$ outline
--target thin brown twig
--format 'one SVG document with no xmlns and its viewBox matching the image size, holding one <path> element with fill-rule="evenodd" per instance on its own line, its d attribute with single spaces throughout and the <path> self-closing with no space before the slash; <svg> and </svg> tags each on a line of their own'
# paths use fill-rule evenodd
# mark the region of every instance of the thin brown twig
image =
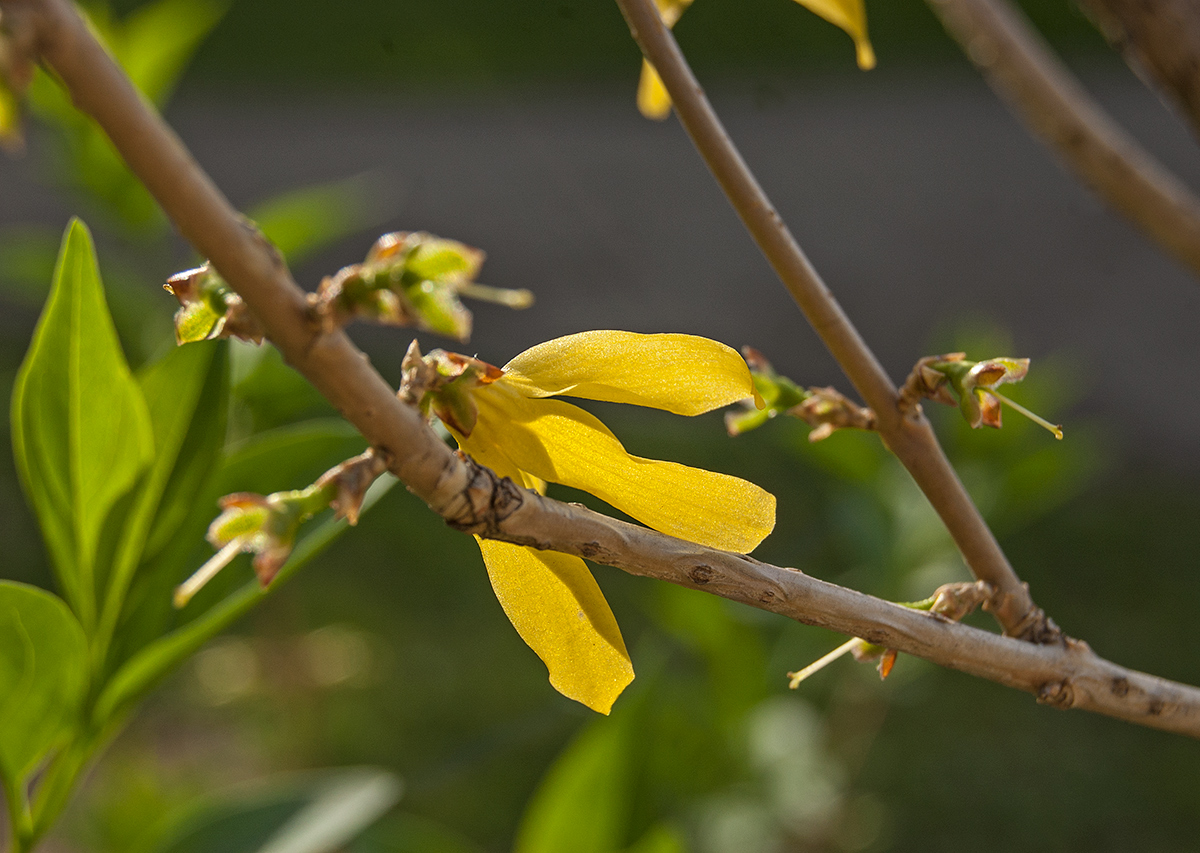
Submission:
<svg viewBox="0 0 1200 853">
<path fill-rule="evenodd" d="M 1091 14 L 1110 43 L 1124 55 L 1129 65 L 1165 93 L 1179 107 L 1190 122 L 1194 134 L 1200 136 L 1200 17 L 1194 0 L 1077 0 L 1078 4 Z"/>
<path fill-rule="evenodd" d="M 307 315 L 304 296 L 273 249 L 244 223 L 154 111 L 140 97 L 83 24 L 68 0 L 0 0 L 0 9 L 34 11 L 41 57 L 53 67 L 80 107 L 96 119 L 189 240 L 246 300 L 283 356 L 332 401 L 372 444 L 390 456 L 392 472 L 454 527 L 478 535 L 581 556 L 634 574 L 663 579 L 847 634 L 1028 692 L 1057 707 L 1086 709 L 1155 728 L 1200 738 L 1200 690 L 1122 668 L 1099 658 L 1077 640 L 1038 645 L 1003 637 L 893 604 L 745 556 L 706 548 L 526 491 L 448 448 L 413 408 L 401 402 L 342 332 L 323 329 Z"/>
<path fill-rule="evenodd" d="M 670 32 L 663 23 L 652 0 L 617 0 L 635 39 L 664 82 L 680 120 L 741 219 L 797 304 L 877 418 L 877 427 L 885 443 L 908 470 L 943 521 L 973 574 L 996 588 L 996 597 L 988 606 L 1007 634 L 1039 642 L 1054 641 L 1060 635 L 1056 626 L 1037 608 L 952 468 L 928 422 L 918 408 L 902 414 L 897 405 L 897 389 L 792 236 L 728 136 Z"/>
<path fill-rule="evenodd" d="M 928 0 L 929 4 L 990 85 L 1028 127 L 1086 184 L 1187 268 L 1200 278 L 1200 202 L 1193 192 L 1118 125 L 1088 93 L 1019 10 L 1005 0 Z"/>
</svg>

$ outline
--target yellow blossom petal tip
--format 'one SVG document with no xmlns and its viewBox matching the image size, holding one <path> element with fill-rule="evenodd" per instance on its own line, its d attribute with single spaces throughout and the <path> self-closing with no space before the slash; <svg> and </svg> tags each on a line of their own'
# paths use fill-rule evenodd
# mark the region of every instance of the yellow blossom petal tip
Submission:
<svg viewBox="0 0 1200 853">
<path fill-rule="evenodd" d="M 644 59 L 637 94 L 637 105 L 639 110 L 644 117 L 658 121 L 664 120 L 669 116 L 672 105 L 671 99 L 660 77 L 654 67 Z"/>
<path fill-rule="evenodd" d="M 727 345 L 698 336 L 682 334 L 644 334 L 600 329 L 566 336 L 530 348 L 505 365 L 505 382 L 528 398 L 558 395 L 652 407 L 687 416 L 697 415 L 755 396 L 752 376 L 742 356 Z"/>
<path fill-rule="evenodd" d="M 487 540 L 478 540 L 495 594 L 518 633 L 546 665 L 553 688 L 599 713 L 608 714 L 615 700 L 634 677 L 633 668 L 616 621 L 595 580 L 582 560 L 573 556 Z"/>
<path fill-rule="evenodd" d="M 876 57 L 868 37 L 866 13 L 863 0 L 795 0 L 801 5 L 843 30 L 853 38 L 856 49 L 856 61 L 861 70 L 870 70 L 876 65 Z"/>
</svg>

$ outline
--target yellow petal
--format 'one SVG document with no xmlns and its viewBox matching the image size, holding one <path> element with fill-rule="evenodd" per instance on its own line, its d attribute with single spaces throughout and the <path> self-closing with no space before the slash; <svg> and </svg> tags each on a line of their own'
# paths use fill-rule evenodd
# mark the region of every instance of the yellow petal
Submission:
<svg viewBox="0 0 1200 853">
<path fill-rule="evenodd" d="M 654 68 L 647 60 L 643 60 L 642 68 L 637 91 L 637 105 L 639 110 L 644 117 L 655 120 L 664 120 L 669 116 L 672 104 L 671 99 L 660 77 Z"/>
<path fill-rule="evenodd" d="M 740 354 L 723 344 L 702 337 L 680 334 L 638 334 L 621 331 L 589 331 L 548 341 L 523 352 L 505 366 L 506 375 L 502 380 L 529 397 L 564 395 L 657 408 L 688 416 L 699 414 L 754 396 L 754 386 L 748 367 Z"/>
<path fill-rule="evenodd" d="M 739 478 L 664 461 L 650 460 L 630 455 L 611 432 L 596 417 L 575 406 L 559 400 L 526 398 L 507 386 L 504 379 L 477 391 L 475 396 L 479 409 L 479 422 L 469 442 L 468 452 L 491 441 L 515 466 L 539 478 L 587 491 L 649 526 L 664 533 L 712 547 L 743 553 L 754 549 L 775 525 L 775 499 L 771 494 Z"/>
<path fill-rule="evenodd" d="M 606 715 L 614 701 L 634 677 L 632 665 L 615 619 L 596 582 L 582 560 L 573 556 L 488 540 L 478 540 L 496 597 L 519 634 L 546 664 L 551 685 L 562 694 Z"/>
<path fill-rule="evenodd" d="M 847 32 L 853 39 L 856 47 L 857 63 L 862 70 L 869 70 L 875 66 L 876 61 L 873 49 L 868 37 L 866 15 L 863 0 L 795 0 L 806 8 Z"/>
<path fill-rule="evenodd" d="M 490 469 L 501 477 L 508 477 L 520 486 L 536 491 L 540 494 L 546 494 L 546 482 L 520 469 L 494 441 L 494 437 L 487 434 L 488 430 L 474 429 L 470 438 L 465 438 L 452 428 L 447 427 L 457 442 L 460 448 L 474 458 L 476 462 Z"/>
<path fill-rule="evenodd" d="M 14 93 L 6 87 L 2 77 L 0 77 L 0 147 L 14 152 L 22 148 L 22 136 L 19 103 Z"/>
</svg>

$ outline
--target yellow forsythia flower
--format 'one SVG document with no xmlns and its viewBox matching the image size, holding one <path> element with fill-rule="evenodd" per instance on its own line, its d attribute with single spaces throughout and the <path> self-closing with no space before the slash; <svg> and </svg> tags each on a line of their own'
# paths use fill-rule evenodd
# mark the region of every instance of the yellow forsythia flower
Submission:
<svg viewBox="0 0 1200 853">
<path fill-rule="evenodd" d="M 843 30 L 851 36 L 855 44 L 857 65 L 864 71 L 875 67 L 876 58 L 868 37 L 866 14 L 863 0 L 795 0 L 801 5 Z M 648 61 L 644 60 L 638 88 L 637 101 L 639 110 L 645 117 L 657 120 L 665 119 L 670 113 L 671 99 L 658 73 Z M 694 0 L 656 0 L 656 5 L 666 26 L 671 29 Z"/>
<path fill-rule="evenodd" d="M 693 416 L 755 395 L 746 362 L 731 348 L 707 339 L 679 334 L 645 335 L 616 331 L 592 331 L 553 340 L 523 352 L 503 368 L 503 375 L 470 391 L 478 415 L 468 435 L 451 429 L 462 449 L 483 465 L 525 487 L 542 491 L 547 481 L 585 490 L 660 532 L 712 547 L 743 553 L 754 549 L 775 525 L 775 498 L 764 490 L 736 477 L 630 455 L 596 416 L 553 397 L 560 395 L 646 406 Z M 519 633 L 547 665 L 552 685 L 564 694 L 604 714 L 633 677 L 633 668 L 614 617 L 585 563 L 577 557 L 494 541 L 478 540 L 497 599 Z"/>
</svg>

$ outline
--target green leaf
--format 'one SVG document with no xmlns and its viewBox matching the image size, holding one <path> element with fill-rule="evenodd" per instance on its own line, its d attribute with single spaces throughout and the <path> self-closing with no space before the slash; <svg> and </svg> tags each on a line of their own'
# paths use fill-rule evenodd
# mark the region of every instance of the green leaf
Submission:
<svg viewBox="0 0 1200 853">
<path fill-rule="evenodd" d="M 351 841 L 399 801 L 403 787 L 400 778 L 388 771 L 372 768 L 351 768 L 304 776 L 247 790 L 237 795 L 211 799 L 187 810 L 186 815 L 169 822 L 169 828 L 156 840 L 140 846 L 138 853 L 335 853 Z"/>
<path fill-rule="evenodd" d="M 22 790 L 28 775 L 77 719 L 86 684 L 87 668 L 87 643 L 79 623 L 61 599 L 38 588 L 10 581 L 0 581 L 0 773 L 11 797 L 15 791 Z"/>
<path fill-rule="evenodd" d="M 164 547 L 183 522 L 205 482 L 216 475 L 225 432 L 228 397 L 228 348 L 224 343 L 216 342 L 172 349 L 167 356 L 143 370 L 138 379 L 149 410 L 156 446 L 154 459 L 142 483 L 133 509 L 126 519 L 122 540 L 109 581 L 102 612 L 100 637 L 111 638 L 136 569 Z"/>
<path fill-rule="evenodd" d="M 226 431 L 229 390 L 229 359 L 227 342 L 214 342 L 174 349 L 168 357 L 139 377 L 150 409 L 159 448 L 155 464 L 168 471 L 157 512 L 145 546 L 145 559 L 152 558 L 168 543 L 188 514 L 204 482 L 217 474 Z M 182 377 L 189 391 L 196 389 L 196 397 L 189 398 L 190 409 L 183 406 L 176 383 Z M 168 429 L 181 440 L 174 455 L 168 454 L 166 446 Z"/>
<path fill-rule="evenodd" d="M 116 57 L 134 83 L 151 101 L 160 106 L 168 100 L 184 70 L 203 41 L 224 15 L 229 3 L 216 0 L 159 0 L 134 10 L 112 33 L 110 38 Z"/>
<path fill-rule="evenodd" d="M 653 826 L 643 834 L 635 844 L 628 849 L 627 853 L 687 853 L 688 848 L 682 833 L 674 827 L 665 823 L 660 823 Z"/>
<path fill-rule="evenodd" d="M 460 276 L 473 277 L 480 265 L 481 253 L 455 241 L 433 238 L 417 246 L 405 262 L 406 270 L 418 279 L 425 279 L 437 281 Z"/>
<path fill-rule="evenodd" d="M 189 622 L 143 647 L 109 681 L 96 703 L 93 718 L 99 725 L 127 708 L 166 675 L 207 642 L 253 608 L 337 539 L 349 526 L 345 520 L 335 520 L 331 515 L 301 539 L 271 585 L 265 589 L 255 580 L 249 581 Z M 364 514 L 399 481 L 385 474 L 368 491 L 360 511 Z"/>
<path fill-rule="evenodd" d="M 51 292 L 14 386 L 12 409 L 12 433 L 17 469 L 38 519 L 64 593 L 88 634 L 96 622 L 96 552 L 102 528 L 112 506 L 129 491 L 152 458 L 153 446 L 150 417 L 141 393 L 127 366 L 106 304 L 90 235 L 81 221 L 73 220 L 66 230 Z"/>
<path fill-rule="evenodd" d="M 382 191 L 379 177 L 374 175 L 360 175 L 345 179 L 306 187 L 274 197 L 250 210 L 248 215 L 283 255 L 289 264 L 293 265 L 344 238 L 384 221 L 395 205 L 385 185 Z"/>
<path fill-rule="evenodd" d="M 627 720 L 632 719 L 630 714 L 615 714 L 591 724 L 567 747 L 550 769 L 526 811 L 514 847 L 515 853 L 610 853 L 623 847 L 629 819 L 630 746 Z"/>
</svg>

